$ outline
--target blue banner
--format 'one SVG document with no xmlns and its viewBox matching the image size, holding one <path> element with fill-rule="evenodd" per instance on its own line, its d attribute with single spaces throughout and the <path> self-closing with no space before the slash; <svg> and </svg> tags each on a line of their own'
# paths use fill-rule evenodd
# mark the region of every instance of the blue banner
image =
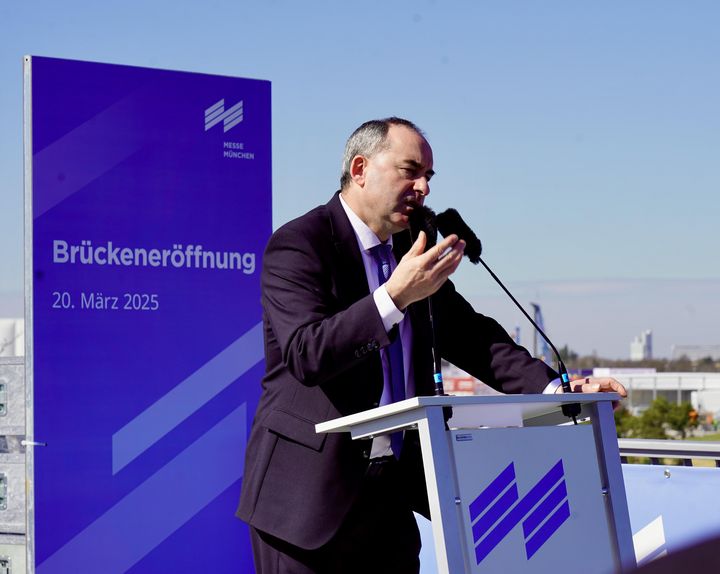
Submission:
<svg viewBox="0 0 720 574">
<path fill-rule="evenodd" d="M 38 574 L 201 572 L 235 573 L 253 570 L 245 525 L 233 517 L 243 471 L 244 446 L 258 397 L 263 365 L 259 275 L 262 251 L 271 231 L 271 138 L 270 82 L 35 57 L 31 58 L 32 177 L 32 326 L 35 440 L 48 444 L 35 449 L 35 555 Z"/>
</svg>

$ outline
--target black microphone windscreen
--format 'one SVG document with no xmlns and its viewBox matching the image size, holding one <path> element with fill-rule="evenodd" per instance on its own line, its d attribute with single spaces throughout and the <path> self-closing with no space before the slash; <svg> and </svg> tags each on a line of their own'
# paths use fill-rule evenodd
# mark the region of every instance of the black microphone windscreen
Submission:
<svg viewBox="0 0 720 574">
<path fill-rule="evenodd" d="M 452 234 L 455 234 L 466 242 L 466 245 L 464 253 L 473 264 L 479 263 L 482 250 L 481 242 L 476 235 L 464 221 L 458 212 L 454 209 L 450 208 L 436 216 L 437 229 L 445 237 Z"/>
<path fill-rule="evenodd" d="M 410 227 L 413 239 L 414 241 L 418 236 L 420 231 L 425 231 L 427 238 L 426 250 L 434 246 L 437 241 L 437 233 L 436 216 L 433 210 L 423 205 L 418 205 L 413 207 L 409 217 Z"/>
</svg>

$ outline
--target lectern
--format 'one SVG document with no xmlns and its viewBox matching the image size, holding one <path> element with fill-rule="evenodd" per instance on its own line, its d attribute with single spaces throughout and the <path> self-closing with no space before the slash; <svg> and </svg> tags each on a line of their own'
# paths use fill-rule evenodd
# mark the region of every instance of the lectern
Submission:
<svg viewBox="0 0 720 574">
<path fill-rule="evenodd" d="M 605 574 L 628 571 L 635 566 L 632 536 L 611 403 L 620 399 L 616 393 L 590 394 L 417 397 L 316 425 L 316 432 L 349 432 L 353 439 L 369 439 L 382 434 L 416 428 L 420 437 L 439 574 L 478 573 L 556 573 L 560 571 L 581 571 L 585 574 Z M 581 417 L 590 421 L 575 425 L 561 414 L 563 403 L 581 403 Z M 453 416 L 446 422 L 443 410 L 450 408 Z"/>
</svg>

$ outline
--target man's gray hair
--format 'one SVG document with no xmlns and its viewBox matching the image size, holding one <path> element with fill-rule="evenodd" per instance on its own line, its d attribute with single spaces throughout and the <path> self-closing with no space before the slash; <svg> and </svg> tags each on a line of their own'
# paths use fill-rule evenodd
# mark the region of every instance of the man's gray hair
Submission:
<svg viewBox="0 0 720 574">
<path fill-rule="evenodd" d="M 388 147 L 387 136 L 391 125 L 399 125 L 407 127 L 424 137 L 424 133 L 413 123 L 408 120 L 393 116 L 388 118 L 367 121 L 357 128 L 348 139 L 345 147 L 340 184 L 342 190 L 351 182 L 350 166 L 352 159 L 359 154 L 369 158 Z"/>
</svg>

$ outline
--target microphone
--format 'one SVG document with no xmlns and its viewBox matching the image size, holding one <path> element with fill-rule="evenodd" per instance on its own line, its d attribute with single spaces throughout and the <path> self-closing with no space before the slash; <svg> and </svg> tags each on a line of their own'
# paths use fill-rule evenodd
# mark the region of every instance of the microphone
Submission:
<svg viewBox="0 0 720 574">
<path fill-rule="evenodd" d="M 414 205 L 409 217 L 409 221 L 411 237 L 413 241 L 417 239 L 420 231 L 424 231 L 427 237 L 426 250 L 436 245 L 438 232 L 437 217 L 434 211 L 425 205 Z"/>
<path fill-rule="evenodd" d="M 421 205 L 415 205 L 409 216 L 411 243 L 416 240 L 420 231 L 424 231 L 427 237 L 426 250 L 436 245 L 438 228 L 436 222 L 436 216 L 432 209 Z M 433 367 L 434 391 L 435 396 L 445 396 L 443 384 L 441 364 L 441 359 L 433 314 L 432 295 L 427 298 L 431 337 L 431 351 Z M 446 422 L 450 417 L 449 412 L 444 411 Z"/>
<path fill-rule="evenodd" d="M 465 222 L 457 211 L 451 208 L 441 213 L 436 215 L 428 208 L 421 206 L 420 210 L 427 210 L 431 213 L 439 232 L 445 237 L 455 233 L 459 238 L 465 240 L 466 244 L 464 253 L 473 264 L 481 263 L 489 273 L 515 304 L 548 344 L 554 352 L 558 362 L 558 368 L 564 393 L 572 393 L 569 376 L 565 365 L 556 347 L 544 332 L 530 316 L 497 276 L 484 261 L 481 257 L 482 247 L 480 240 Z M 581 410 L 580 403 L 563 404 L 562 409 L 563 414 L 571 419 L 577 424 L 577 417 Z M 425 215 L 423 220 L 431 216 Z"/>
<path fill-rule="evenodd" d="M 464 221 L 458 212 L 454 208 L 450 208 L 439 214 L 435 218 L 438 230 L 445 238 L 451 234 L 455 234 L 466 242 L 464 254 L 474 265 L 481 261 L 482 245 L 480 240 L 472 230 Z"/>
</svg>

